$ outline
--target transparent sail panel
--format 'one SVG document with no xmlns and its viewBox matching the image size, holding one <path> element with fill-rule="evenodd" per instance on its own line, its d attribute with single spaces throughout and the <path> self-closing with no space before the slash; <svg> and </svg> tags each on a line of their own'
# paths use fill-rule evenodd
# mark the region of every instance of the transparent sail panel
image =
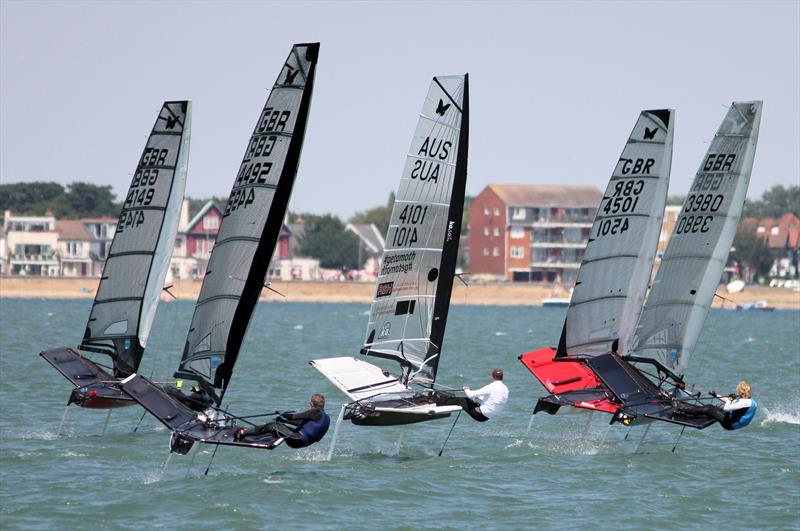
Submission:
<svg viewBox="0 0 800 531">
<path fill-rule="evenodd" d="M 463 204 L 463 190 L 466 177 L 466 149 L 459 150 L 464 112 L 465 76 L 435 77 L 429 89 L 408 154 L 391 216 L 374 299 L 371 307 L 364 348 L 368 353 L 406 361 L 418 370 L 425 368 L 421 374 L 434 379 L 436 362 L 431 362 L 431 356 L 437 356 L 442 345 L 432 343 L 433 330 L 439 323 L 443 327 L 446 316 L 434 315 L 437 297 L 446 297 L 448 305 Z M 440 283 L 448 280 L 446 295 L 439 289 Z M 454 188 L 459 191 L 459 197 L 453 197 Z M 448 269 L 443 271 L 443 261 Z M 451 209 L 451 203 L 458 207 Z"/>
<path fill-rule="evenodd" d="M 187 338 L 179 374 L 203 378 L 216 387 L 223 389 L 237 356 L 248 324 L 262 287 L 284 215 L 296 172 L 305 126 L 319 44 L 301 44 L 293 47 L 271 91 L 248 144 L 225 209 L 224 216 L 209 261 Z M 225 370 L 223 379 L 216 377 L 222 366 Z"/>
<path fill-rule="evenodd" d="M 623 355 L 642 307 L 656 251 L 663 218 L 668 187 L 672 154 L 674 110 L 656 110 L 641 113 L 614 170 L 590 231 L 586 236 L 588 242 L 566 317 L 566 352 L 559 352 L 561 356 L 596 355 L 606 353 L 618 342 L 618 352 Z"/>
<path fill-rule="evenodd" d="M 191 112 L 191 103 L 187 101 L 164 102 L 135 172 L 123 206 L 81 346 L 93 347 L 113 345 L 115 365 L 119 364 L 124 373 L 136 370 L 148 338 L 171 255 L 177 228 L 180 205 L 183 198 L 188 164 Z"/>
<path fill-rule="evenodd" d="M 653 358 L 680 375 L 684 373 L 700 333 L 725 265 L 742 211 L 753 163 L 761 115 L 761 102 L 734 102 L 712 142 L 690 189 L 663 257 L 638 323 L 631 347 L 631 354 Z"/>
</svg>

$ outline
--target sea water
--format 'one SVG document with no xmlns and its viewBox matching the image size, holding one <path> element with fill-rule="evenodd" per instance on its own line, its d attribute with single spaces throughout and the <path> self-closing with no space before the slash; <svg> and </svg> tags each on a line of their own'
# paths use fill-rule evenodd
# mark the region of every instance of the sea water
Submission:
<svg viewBox="0 0 800 531">
<path fill-rule="evenodd" d="M 263 528 L 286 529 L 341 528 L 368 529 L 546 528 L 697 529 L 714 527 L 800 529 L 800 311 L 778 311 L 770 313 L 715 310 L 710 314 L 685 379 L 702 389 L 730 393 L 741 378 L 750 380 L 760 408 L 750 427 L 731 433 L 714 426 L 702 431 L 687 429 L 672 453 L 680 427 L 654 423 L 644 439 L 644 427 L 609 426 L 605 414 L 537 415 L 527 433 L 532 407 L 544 391 L 517 359 L 522 352 L 557 343 L 565 309 L 455 305 L 450 311 L 439 374 L 440 383 L 456 388 L 487 384 L 492 367 L 503 367 L 511 399 L 501 416 L 481 425 L 462 414 L 441 457 L 437 455 L 456 417 L 403 427 L 359 427 L 343 423 L 332 461 L 325 461 L 333 429 L 321 443 L 299 452 L 284 446 L 272 451 L 220 447 L 206 476 L 215 447 L 198 445 L 186 456 L 172 455 L 167 467 L 169 432 L 148 414 L 133 434 L 143 411 L 137 407 L 114 410 L 102 435 L 108 412 L 70 408 L 59 436 L 58 430 L 71 385 L 37 353 L 46 348 L 78 344 L 91 304 L 88 300 L 69 301 L 1 299 L 0 316 L 0 528 Z M 365 336 L 368 304 L 259 303 L 225 398 L 225 406 L 239 415 L 306 408 L 311 393 L 323 392 L 334 421 L 345 397 L 306 362 L 314 358 L 356 354 Z M 169 380 L 180 356 L 194 304 L 174 301 L 160 306 L 140 372 L 157 380 Z"/>
</svg>

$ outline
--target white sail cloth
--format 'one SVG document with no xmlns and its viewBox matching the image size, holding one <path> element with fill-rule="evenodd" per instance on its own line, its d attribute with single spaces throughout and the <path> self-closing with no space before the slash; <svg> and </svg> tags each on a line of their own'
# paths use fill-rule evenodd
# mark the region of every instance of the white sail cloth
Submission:
<svg viewBox="0 0 800 531">
<path fill-rule="evenodd" d="M 653 358 L 680 376 L 684 373 L 694 350 L 726 262 L 742 211 L 752 169 L 759 131 L 762 106 L 760 101 L 733 103 L 712 142 L 688 193 L 638 322 L 630 350 L 633 355 Z"/>
<path fill-rule="evenodd" d="M 588 243 L 571 299 L 565 323 L 566 350 L 558 355 L 580 356 L 605 354 L 610 351 L 615 341 L 619 342 L 619 354 L 624 355 L 644 300 L 654 260 L 663 219 L 671 166 L 674 120 L 674 110 L 641 111 L 611 177 L 588 237 Z"/>
</svg>

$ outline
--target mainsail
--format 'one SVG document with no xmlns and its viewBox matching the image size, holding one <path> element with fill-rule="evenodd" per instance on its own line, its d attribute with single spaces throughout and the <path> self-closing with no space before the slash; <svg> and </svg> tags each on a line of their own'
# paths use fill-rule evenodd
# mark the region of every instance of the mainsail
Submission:
<svg viewBox="0 0 800 531">
<path fill-rule="evenodd" d="M 146 345 L 167 271 L 178 226 L 180 205 L 183 198 L 188 165 L 191 115 L 191 101 L 175 101 L 164 103 L 143 152 L 126 197 L 92 308 L 80 349 L 108 354 L 114 361 L 114 376 L 119 377 L 136 371 Z"/>
<path fill-rule="evenodd" d="M 264 282 L 268 268 L 277 240 L 296 175 L 308 116 L 319 47 L 318 43 L 294 45 L 274 85 L 252 134 L 227 204 L 214 247 L 211 254 L 176 376 L 204 382 L 217 390 L 216 402 L 221 401 Z"/>
<path fill-rule="evenodd" d="M 712 142 L 691 187 L 677 221 L 639 320 L 630 350 L 632 355 L 653 358 L 680 376 L 684 373 L 701 331 L 728 256 L 742 211 L 753 163 L 759 130 L 762 105 L 761 101 L 733 103 Z"/>
<path fill-rule="evenodd" d="M 611 351 L 617 342 L 620 355 L 624 355 L 644 300 L 653 264 L 662 223 L 669 181 L 673 140 L 674 110 L 642 111 L 614 170 L 595 218 L 569 307 L 556 357 L 598 355 Z"/>
<path fill-rule="evenodd" d="M 444 334 L 457 258 L 466 180 L 469 112 L 468 93 L 468 75 L 433 77 L 408 154 L 391 216 L 375 295 L 372 304 L 362 353 L 398 361 L 408 369 L 412 381 L 423 383 L 435 381 Z"/>
</svg>

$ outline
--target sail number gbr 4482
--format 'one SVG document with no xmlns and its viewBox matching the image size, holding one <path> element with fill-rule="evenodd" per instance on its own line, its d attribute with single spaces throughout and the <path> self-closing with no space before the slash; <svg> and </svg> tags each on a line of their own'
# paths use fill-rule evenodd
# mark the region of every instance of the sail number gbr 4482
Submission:
<svg viewBox="0 0 800 531">
<path fill-rule="evenodd" d="M 259 187 L 275 187 L 267 180 L 274 163 L 255 159 L 271 156 L 274 148 L 279 141 L 279 134 L 268 134 L 272 133 L 285 133 L 286 127 L 291 116 L 291 110 L 277 110 L 271 107 L 266 107 L 263 111 L 251 140 L 224 212 L 225 217 L 240 208 L 245 208 L 255 201 L 255 189 Z"/>
</svg>

